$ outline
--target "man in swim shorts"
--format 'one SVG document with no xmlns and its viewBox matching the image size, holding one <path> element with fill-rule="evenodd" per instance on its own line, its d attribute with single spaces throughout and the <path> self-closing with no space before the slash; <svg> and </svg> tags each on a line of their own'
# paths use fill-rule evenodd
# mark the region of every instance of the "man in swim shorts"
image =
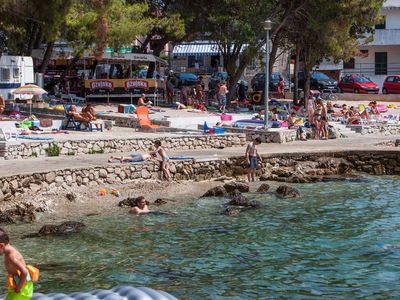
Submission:
<svg viewBox="0 0 400 300">
<path fill-rule="evenodd" d="M 10 287 L 7 295 L 6 300 L 28 300 L 32 297 L 33 293 L 33 283 L 32 281 L 24 259 L 20 252 L 15 248 L 9 244 L 9 238 L 7 233 L 2 229 L 0 229 L 0 255 L 4 255 L 4 264 L 9 276 L 11 275 L 14 279 L 14 287 Z"/>
<path fill-rule="evenodd" d="M 258 164 L 258 158 L 260 162 L 262 161 L 261 157 L 258 153 L 257 149 L 257 145 L 261 144 L 261 139 L 258 137 L 253 140 L 253 142 L 249 143 L 246 149 L 245 157 L 249 168 L 248 169 L 248 181 L 255 181 L 255 177 L 256 171 Z"/>
</svg>

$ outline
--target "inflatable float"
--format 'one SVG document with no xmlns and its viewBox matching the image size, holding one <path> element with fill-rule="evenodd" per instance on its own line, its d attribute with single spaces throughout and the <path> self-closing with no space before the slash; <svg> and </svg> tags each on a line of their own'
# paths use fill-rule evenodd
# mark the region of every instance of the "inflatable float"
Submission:
<svg viewBox="0 0 400 300">
<path fill-rule="evenodd" d="M 110 290 L 99 289 L 88 292 L 77 292 L 69 294 L 56 293 L 44 294 L 38 293 L 34 293 L 31 300 L 82 300 L 86 299 L 95 300 L 99 299 L 103 300 L 178 300 L 177 298 L 165 292 L 156 290 L 149 288 L 143 287 L 135 288 L 127 286 L 119 286 L 121 287 L 116 287 Z M 0 300 L 4 300 L 4 297 L 0 297 Z"/>
</svg>

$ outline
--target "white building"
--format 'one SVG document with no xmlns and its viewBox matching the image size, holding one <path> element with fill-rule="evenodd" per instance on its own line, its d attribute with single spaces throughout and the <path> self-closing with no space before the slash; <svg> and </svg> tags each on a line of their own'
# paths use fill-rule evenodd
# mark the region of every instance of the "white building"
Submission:
<svg viewBox="0 0 400 300">
<path fill-rule="evenodd" d="M 349 74 L 360 74 L 367 76 L 381 87 L 386 76 L 387 75 L 400 74 L 400 0 L 386 0 L 382 8 L 381 13 L 385 20 L 380 24 L 376 26 L 375 34 L 371 37 L 372 41 L 359 47 L 360 55 L 356 57 L 348 62 L 344 63 L 343 68 L 342 75 Z"/>
</svg>

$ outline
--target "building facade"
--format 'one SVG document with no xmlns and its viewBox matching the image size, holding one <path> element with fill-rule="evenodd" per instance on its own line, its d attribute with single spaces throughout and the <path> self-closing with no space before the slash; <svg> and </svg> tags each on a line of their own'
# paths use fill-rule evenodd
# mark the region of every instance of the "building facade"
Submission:
<svg viewBox="0 0 400 300">
<path fill-rule="evenodd" d="M 359 74 L 368 77 L 377 84 L 381 89 L 384 79 L 388 75 L 400 74 L 400 0 L 386 0 L 382 8 L 381 13 L 383 16 L 383 20 L 381 24 L 376 25 L 375 34 L 368 39 L 373 40 L 359 47 L 359 55 L 347 62 L 343 63 L 343 68 L 342 75 L 351 74 Z"/>
</svg>

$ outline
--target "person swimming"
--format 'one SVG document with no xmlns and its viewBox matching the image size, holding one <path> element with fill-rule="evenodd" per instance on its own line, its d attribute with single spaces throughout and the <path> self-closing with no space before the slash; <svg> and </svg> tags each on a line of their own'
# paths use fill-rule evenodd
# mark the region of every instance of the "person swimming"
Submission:
<svg viewBox="0 0 400 300">
<path fill-rule="evenodd" d="M 132 207 L 129 211 L 129 213 L 138 215 L 150 213 L 150 211 L 148 207 L 149 203 L 148 200 L 147 202 L 143 196 L 141 196 L 136 199 L 136 206 Z"/>
</svg>

